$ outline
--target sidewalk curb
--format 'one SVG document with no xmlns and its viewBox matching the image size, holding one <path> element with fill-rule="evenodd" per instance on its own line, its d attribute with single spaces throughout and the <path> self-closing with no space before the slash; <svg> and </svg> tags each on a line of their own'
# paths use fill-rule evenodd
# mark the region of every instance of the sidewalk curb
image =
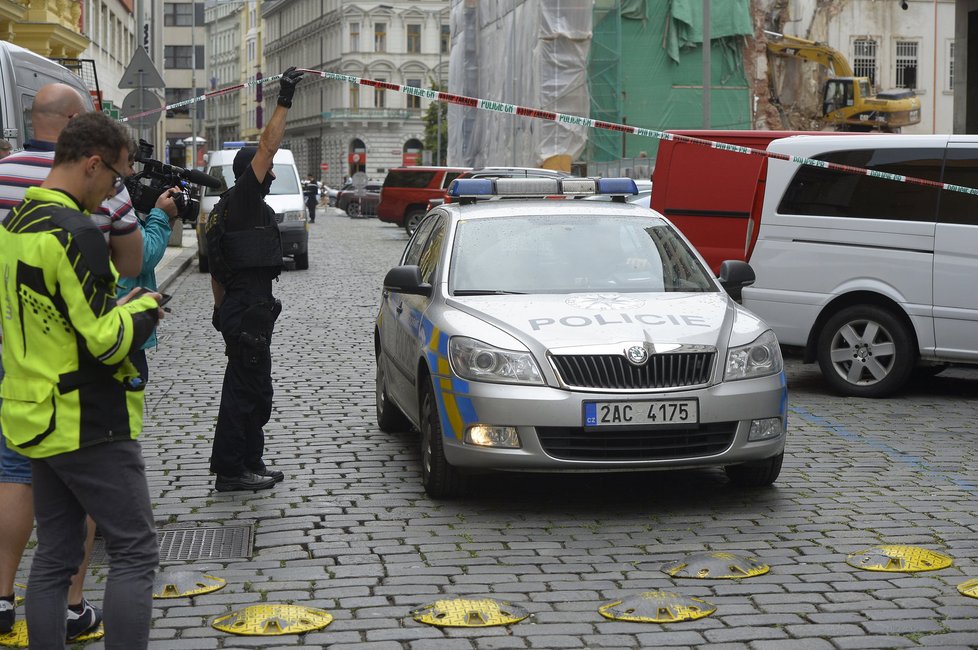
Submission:
<svg viewBox="0 0 978 650">
<path fill-rule="evenodd" d="M 197 253 L 196 248 L 187 247 L 187 250 L 181 252 L 174 262 L 168 265 L 166 269 L 158 279 L 158 287 L 160 291 L 165 291 L 191 264 L 196 257 Z"/>
</svg>

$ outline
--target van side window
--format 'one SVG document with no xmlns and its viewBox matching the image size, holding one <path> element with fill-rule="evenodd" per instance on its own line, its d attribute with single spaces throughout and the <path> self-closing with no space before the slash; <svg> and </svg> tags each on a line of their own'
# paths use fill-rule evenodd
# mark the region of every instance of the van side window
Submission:
<svg viewBox="0 0 978 650">
<path fill-rule="evenodd" d="M 861 175 L 830 170 L 803 165 L 797 172 L 786 190 L 778 207 L 778 213 L 789 214 L 930 222 L 934 220 L 938 201 L 938 189 Z M 944 153 L 943 149 L 864 149 L 832 152 L 820 155 L 816 159 L 834 163 L 876 170 L 888 173 L 939 181 Z"/>
<path fill-rule="evenodd" d="M 952 149 L 948 148 L 945 163 L 943 182 L 971 188 L 978 188 L 978 149 Z M 978 196 L 954 191 L 941 190 L 938 220 L 943 223 L 978 225 Z"/>
</svg>

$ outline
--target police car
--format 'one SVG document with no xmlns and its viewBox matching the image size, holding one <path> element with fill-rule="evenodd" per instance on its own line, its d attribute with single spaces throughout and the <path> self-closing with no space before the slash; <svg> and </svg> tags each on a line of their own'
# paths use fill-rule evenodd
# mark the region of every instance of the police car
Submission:
<svg viewBox="0 0 978 650">
<path fill-rule="evenodd" d="M 490 470 L 552 471 L 646 469 L 674 467 L 723 466 L 732 483 L 759 487 L 773 483 L 781 470 L 786 436 L 786 384 L 778 341 L 770 328 L 730 297 L 754 280 L 753 270 L 743 261 L 725 261 L 718 280 L 681 234 L 663 216 L 624 200 L 637 192 L 631 179 L 457 179 L 449 189 L 453 202 L 432 209 L 410 239 L 398 265 L 386 274 L 375 331 L 377 420 L 381 431 L 420 431 L 423 487 L 431 497 L 450 497 L 463 491 L 468 474 Z M 612 195 L 613 201 L 573 200 L 598 193 Z"/>
</svg>

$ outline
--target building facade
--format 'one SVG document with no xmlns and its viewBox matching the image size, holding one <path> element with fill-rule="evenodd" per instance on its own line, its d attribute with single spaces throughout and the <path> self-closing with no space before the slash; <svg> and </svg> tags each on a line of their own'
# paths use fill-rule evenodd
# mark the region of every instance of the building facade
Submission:
<svg viewBox="0 0 978 650">
<path fill-rule="evenodd" d="M 163 100 L 167 106 L 194 98 L 204 93 L 206 82 L 206 29 L 204 19 L 204 2 L 180 0 L 162 2 L 162 23 L 165 34 L 163 48 L 163 78 L 166 84 Z M 203 166 L 203 157 L 209 143 L 200 134 L 204 127 L 205 102 L 197 102 L 166 111 L 163 119 L 166 156 L 171 164 L 190 168 Z"/>
<path fill-rule="evenodd" d="M 424 0 L 392 3 L 340 0 L 279 0 L 263 4 L 266 73 L 278 74 L 290 66 L 318 70 L 328 70 L 359 77 L 427 88 L 448 80 L 449 0 Z M 372 178 L 383 178 L 389 168 L 423 162 L 424 114 L 429 101 L 405 94 L 307 76 L 297 89 L 286 132 L 287 146 L 293 151 L 301 175 L 311 174 L 331 185 L 338 185 L 347 177 L 362 171 Z M 263 95 L 266 115 L 275 107 L 276 89 L 272 83 Z"/>
</svg>

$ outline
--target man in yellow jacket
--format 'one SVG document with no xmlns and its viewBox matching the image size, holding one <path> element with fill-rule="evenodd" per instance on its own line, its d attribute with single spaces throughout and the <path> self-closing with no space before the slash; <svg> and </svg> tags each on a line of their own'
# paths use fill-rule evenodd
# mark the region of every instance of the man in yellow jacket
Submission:
<svg viewBox="0 0 978 650">
<path fill-rule="evenodd" d="M 143 387 L 127 355 L 149 336 L 162 313 L 158 306 L 159 294 L 136 290 L 117 305 L 115 297 L 117 274 L 110 262 L 103 235 L 87 214 L 122 187 L 122 170 L 127 170 L 129 136 L 124 128 L 99 112 L 74 117 L 59 136 L 52 170 L 41 186 L 28 189 L 24 201 L 10 212 L 0 227 L 0 322 L 3 332 L 2 360 L 6 373 L 0 386 L 0 423 L 9 448 L 32 459 L 34 505 L 38 540 L 28 582 L 26 613 L 31 649 L 64 648 L 67 586 L 82 559 L 86 512 L 92 516 L 105 538 L 111 565 L 103 605 L 106 648 L 146 649 L 152 609 L 152 587 L 158 560 L 158 545 L 138 437 L 142 427 Z"/>
</svg>

